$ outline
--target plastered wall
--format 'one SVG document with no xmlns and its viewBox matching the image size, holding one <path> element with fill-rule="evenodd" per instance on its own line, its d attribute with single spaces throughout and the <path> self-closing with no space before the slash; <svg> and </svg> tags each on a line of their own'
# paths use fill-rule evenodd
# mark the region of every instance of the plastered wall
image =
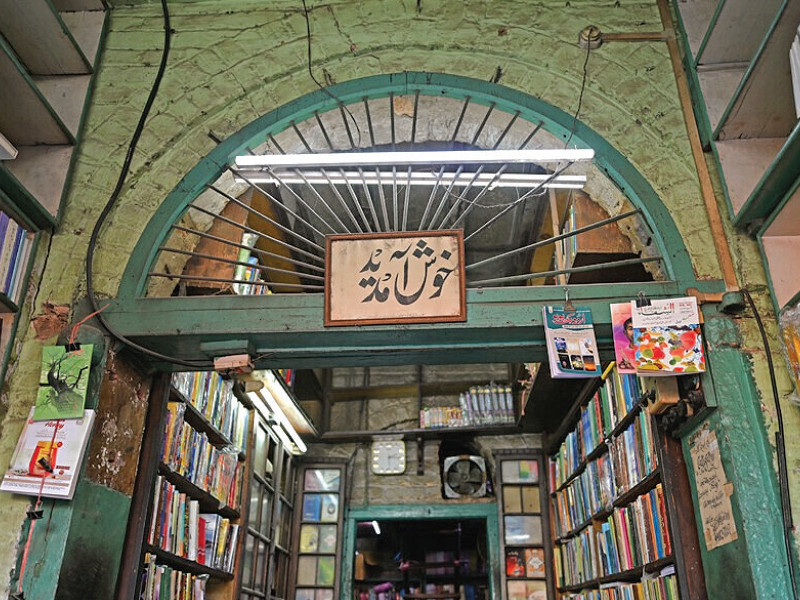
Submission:
<svg viewBox="0 0 800 600">
<path fill-rule="evenodd" d="M 312 72 L 320 82 L 334 83 L 375 74 L 414 71 L 442 72 L 498 82 L 547 102 L 578 117 L 624 155 L 644 175 L 668 207 L 689 250 L 698 278 L 720 278 L 719 267 L 703 204 L 666 44 L 658 41 L 610 42 L 589 53 L 575 44 L 580 30 L 590 23 L 609 33 L 661 32 L 662 27 L 655 1 L 398 0 L 326 1 L 308 0 Z M 216 146 L 213 138 L 225 139 L 256 118 L 317 88 L 309 74 L 307 26 L 299 1 L 232 0 L 225 2 L 171 2 L 171 50 L 165 74 L 117 205 L 98 244 L 94 275 L 99 295 L 114 296 L 127 258 L 154 210 L 190 169 Z M 54 307 L 66 307 L 67 317 L 85 295 L 84 262 L 89 235 L 101 208 L 108 201 L 160 61 L 163 42 L 163 20 L 158 2 L 116 3 L 112 8 L 110 26 L 60 228 L 41 243 L 27 300 L 32 318 L 23 320 L 3 393 L 0 462 L 7 461 L 35 393 L 40 346 L 52 340 L 60 329 L 40 329 L 41 319 Z M 5 593 L 14 563 L 26 502 L 4 494 L 0 498 L 4 551 L 0 556 L 0 595 Z M 758 338 L 752 323 L 744 322 L 746 349 L 753 355 L 762 411 L 769 425 L 774 426 L 774 409 Z M 745 237 L 732 235 L 734 257 L 746 283 L 763 287 L 763 279 L 754 246 Z M 795 495 L 800 494 L 797 475 L 800 450 L 793 441 L 789 457 Z M 779 366 L 780 395 L 786 397 L 788 381 Z M 791 427 L 799 425 L 795 409 L 786 411 Z"/>
</svg>

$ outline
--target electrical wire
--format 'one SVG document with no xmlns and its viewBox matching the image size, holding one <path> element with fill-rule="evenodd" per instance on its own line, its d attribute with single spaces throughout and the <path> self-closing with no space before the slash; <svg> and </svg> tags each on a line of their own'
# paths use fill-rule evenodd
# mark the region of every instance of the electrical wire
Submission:
<svg viewBox="0 0 800 600">
<path fill-rule="evenodd" d="M 89 242 L 86 257 L 86 275 L 87 295 L 98 322 L 113 338 L 127 346 L 151 357 L 171 363 L 192 368 L 202 368 L 213 366 L 213 361 L 187 361 L 163 354 L 140 345 L 113 329 L 101 312 L 105 307 L 100 307 L 94 289 L 93 267 L 95 250 L 99 235 L 101 230 L 118 199 L 130 169 L 136 147 L 143 131 L 145 123 L 156 97 L 165 70 L 169 55 L 171 36 L 171 30 L 169 12 L 166 0 L 161 0 L 162 11 L 164 20 L 164 46 L 158 70 L 138 123 L 130 141 L 124 161 L 114 189 L 94 226 Z"/>
<path fill-rule="evenodd" d="M 574 135 L 577 123 L 577 121 L 582 105 L 583 97 L 588 77 L 588 63 L 591 50 L 591 45 L 587 44 L 586 54 L 582 70 L 582 78 L 576 111 L 573 116 L 570 134 L 565 143 L 565 148 L 568 147 L 570 142 Z"/>
<path fill-rule="evenodd" d="M 741 289 L 743 294 L 747 300 L 755 318 L 764 345 L 778 424 L 778 432 L 776 432 L 776 445 L 781 506 L 784 528 L 784 539 L 789 569 L 791 584 L 794 598 L 798 599 L 798 595 L 791 541 L 793 526 L 791 507 L 791 501 L 788 484 L 785 442 L 784 423 L 778 390 L 773 359 L 764 325 L 750 292 L 746 289 Z"/>
<path fill-rule="evenodd" d="M 361 147 L 361 132 L 357 122 L 351 111 L 346 107 L 342 101 L 329 90 L 327 86 L 323 86 L 317 79 L 313 73 L 312 68 L 312 56 L 311 35 L 309 11 L 305 0 L 301 0 L 303 7 L 307 33 L 306 39 L 307 43 L 307 68 L 310 77 L 318 87 L 333 99 L 343 109 L 347 112 L 355 127 L 358 136 L 357 147 Z"/>
</svg>

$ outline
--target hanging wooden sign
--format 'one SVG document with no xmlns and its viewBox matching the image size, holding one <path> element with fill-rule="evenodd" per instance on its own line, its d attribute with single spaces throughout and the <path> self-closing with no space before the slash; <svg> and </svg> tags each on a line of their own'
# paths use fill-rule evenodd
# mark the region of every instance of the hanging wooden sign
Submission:
<svg viewBox="0 0 800 600">
<path fill-rule="evenodd" d="M 454 322 L 466 320 L 463 230 L 445 230 L 441 231 L 384 233 L 328 236 L 326 242 L 325 311 L 324 326 L 409 323 Z"/>
</svg>

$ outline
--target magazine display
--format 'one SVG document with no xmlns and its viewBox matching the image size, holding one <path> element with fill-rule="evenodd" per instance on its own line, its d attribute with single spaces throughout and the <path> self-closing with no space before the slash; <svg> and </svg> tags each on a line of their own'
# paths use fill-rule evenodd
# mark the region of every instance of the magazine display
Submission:
<svg viewBox="0 0 800 600">
<path fill-rule="evenodd" d="M 83 418 L 45 421 L 33 421 L 33 407 L 21 434 L 9 466 L 0 484 L 0 490 L 14 493 L 38 496 L 40 492 L 43 497 L 71 499 L 75 490 L 84 454 L 95 417 L 95 410 L 84 410 Z"/>
<path fill-rule="evenodd" d="M 589 307 L 577 307 L 573 310 L 560 306 L 543 306 L 543 320 L 551 374 L 553 378 L 572 378 L 601 376 L 601 370 L 591 313 Z"/>
<path fill-rule="evenodd" d="M 632 319 L 635 350 L 635 367 L 638 373 L 652 376 L 697 373 L 705 371 L 705 363 L 697 302 L 695 297 L 687 297 L 659 300 L 652 300 L 649 305 L 637 306 L 636 301 L 631 302 Z"/>
</svg>

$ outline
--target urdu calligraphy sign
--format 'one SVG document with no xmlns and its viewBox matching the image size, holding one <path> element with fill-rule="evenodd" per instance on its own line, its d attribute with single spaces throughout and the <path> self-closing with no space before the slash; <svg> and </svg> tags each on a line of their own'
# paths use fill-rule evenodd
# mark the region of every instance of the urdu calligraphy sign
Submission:
<svg viewBox="0 0 800 600">
<path fill-rule="evenodd" d="M 466 320 L 463 235 L 461 229 L 425 232 L 408 232 L 327 236 L 326 241 L 325 326 L 399 323 L 450 322 Z"/>
</svg>

